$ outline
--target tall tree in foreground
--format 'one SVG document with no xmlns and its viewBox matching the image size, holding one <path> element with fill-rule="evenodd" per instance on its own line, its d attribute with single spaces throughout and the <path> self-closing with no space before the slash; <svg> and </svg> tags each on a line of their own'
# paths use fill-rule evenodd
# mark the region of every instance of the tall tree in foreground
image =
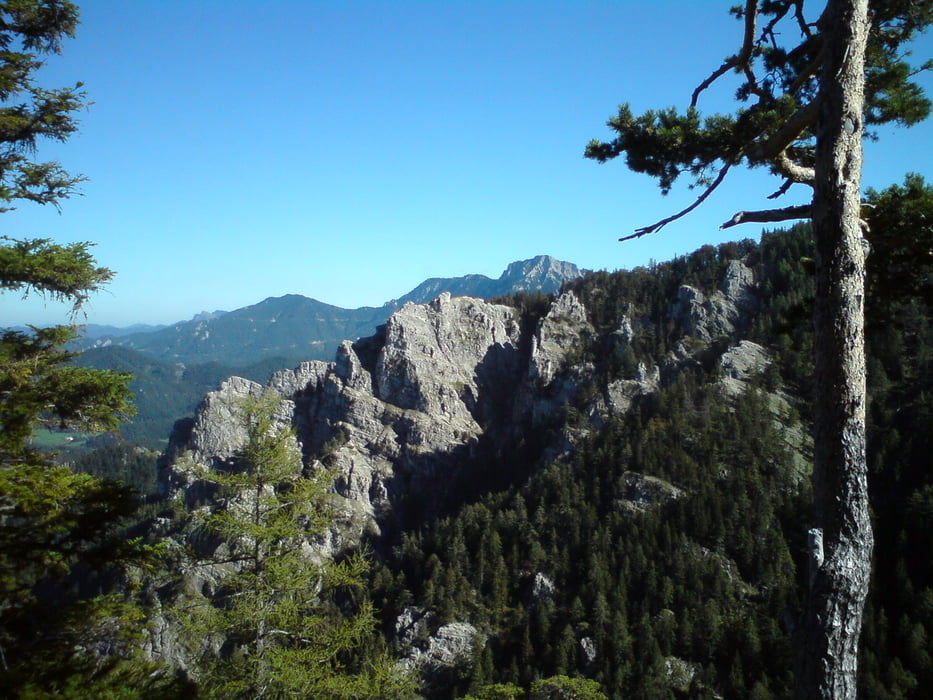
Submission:
<svg viewBox="0 0 933 700">
<path fill-rule="evenodd" d="M 64 348 L 77 331 L 69 325 L 0 333 L 0 687 L 6 697 L 59 695 L 73 697 L 119 693 L 124 697 L 144 695 L 152 680 L 137 666 L 122 664 L 119 654 L 103 653 L 121 648 L 130 657 L 134 644 L 127 633 L 138 611 L 119 596 L 84 597 L 73 591 L 75 580 L 68 577 L 79 564 L 87 578 L 137 559 L 143 549 L 119 534 L 120 522 L 135 510 L 135 500 L 124 486 L 72 472 L 31 447 L 32 433 L 44 425 L 95 430 L 112 429 L 130 412 L 128 376 L 69 365 L 73 355 Z M 73 114 L 85 105 L 79 86 L 50 91 L 35 85 L 35 73 L 42 65 L 41 56 L 58 52 L 62 39 L 72 36 L 77 22 L 77 7 L 61 0 L 11 0 L 0 3 L 0 211 L 8 211 L 21 201 L 58 206 L 83 178 L 67 174 L 58 163 L 31 161 L 41 139 L 64 141 L 77 129 Z M 48 239 L 16 239 L 0 237 L 0 291 L 39 295 L 72 305 L 73 312 L 112 277 L 111 271 L 98 266 L 85 243 L 59 245 Z M 137 689 L 133 694 L 122 690 L 128 684 Z"/>
<path fill-rule="evenodd" d="M 189 639 L 205 642 L 200 650 L 199 689 L 208 698 L 267 698 L 290 697 L 339 698 L 414 697 L 414 684 L 383 654 L 366 651 L 377 634 L 373 606 L 364 594 L 358 604 L 353 603 L 362 593 L 367 563 L 357 554 L 336 562 L 315 549 L 335 522 L 327 472 L 305 475 L 294 431 L 281 427 L 280 395 L 265 392 L 234 407 L 246 432 L 246 443 L 228 471 L 195 467 L 205 482 L 215 485 L 218 493 L 210 508 L 196 508 L 191 522 L 214 539 L 213 551 L 199 562 L 214 573 L 216 593 L 209 598 L 193 593 L 183 596 L 174 610 Z"/>
<path fill-rule="evenodd" d="M 585 155 L 602 162 L 624 154 L 629 168 L 656 177 L 665 194 L 680 174 L 689 174 L 703 191 L 690 206 L 621 240 L 650 234 L 698 207 L 737 165 L 765 168 L 784 181 L 770 199 L 782 197 L 797 183 L 811 188 L 811 201 L 781 208 L 738 212 L 722 226 L 812 218 L 816 243 L 816 341 L 814 505 L 809 593 L 798 633 L 799 659 L 795 676 L 798 697 L 854 698 L 862 610 L 868 588 L 873 541 L 868 511 L 865 447 L 865 373 L 863 321 L 865 232 L 860 217 L 861 142 L 868 128 L 893 121 L 908 126 L 926 117 L 931 105 L 912 78 L 917 71 L 906 62 L 905 44 L 933 21 L 933 0 L 831 0 L 815 11 L 806 0 L 750 0 L 731 10 L 744 24 L 742 46 L 696 87 L 685 113 L 672 108 L 635 116 L 626 104 L 608 124 L 618 135 L 610 142 L 591 141 Z M 732 72 L 740 75 L 737 98 L 741 105 L 734 113 L 701 118 L 696 105 L 706 89 Z M 789 35 L 797 37 L 796 43 L 782 44 Z"/>
</svg>

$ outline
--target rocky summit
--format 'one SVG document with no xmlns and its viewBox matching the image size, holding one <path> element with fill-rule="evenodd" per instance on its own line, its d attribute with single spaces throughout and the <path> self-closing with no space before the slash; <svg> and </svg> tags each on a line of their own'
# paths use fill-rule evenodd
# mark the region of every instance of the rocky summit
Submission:
<svg viewBox="0 0 933 700">
<path fill-rule="evenodd" d="M 295 426 L 306 466 L 313 469 L 326 462 L 337 473 L 335 488 L 354 515 L 355 534 L 389 524 L 398 514 L 397 503 L 416 501 L 429 510 L 442 507 L 470 464 L 506 450 L 523 436 L 541 429 L 593 378 L 593 368 L 573 357 L 581 345 L 596 334 L 582 301 L 570 289 L 555 297 L 533 326 L 512 306 L 444 293 L 428 304 L 407 303 L 392 315 L 375 336 L 341 343 L 334 362 L 310 361 L 275 374 L 264 388 L 282 396 L 282 425 Z M 723 391 L 741 393 L 748 377 L 761 372 L 769 361 L 764 348 L 735 336 L 754 307 L 755 287 L 751 270 L 738 261 L 731 262 L 717 290 L 707 296 L 693 287 L 681 285 L 670 305 L 669 318 L 681 326 L 685 336 L 664 360 L 648 368 L 641 362 L 631 377 L 607 380 L 592 407 L 594 421 L 628 410 L 636 398 L 654 392 L 707 351 L 712 338 L 735 338 L 721 353 Z M 229 461 L 245 443 L 245 433 L 232 418 L 232 409 L 243 396 L 261 394 L 263 385 L 233 376 L 205 397 L 194 418 L 178 422 L 160 475 L 163 495 L 195 501 L 186 491 L 194 481 L 176 459 L 182 452 L 207 468 Z M 624 317 L 617 330 L 609 334 L 613 353 L 623 353 L 633 326 L 644 321 Z"/>
<path fill-rule="evenodd" d="M 378 550 L 394 541 L 397 534 L 448 513 L 480 493 L 522 479 L 514 464 L 539 465 L 570 459 L 587 432 L 630 413 L 698 366 L 710 368 L 725 402 L 745 393 L 772 362 L 767 350 L 744 336 L 760 306 L 756 272 L 739 258 L 728 262 L 714 288 L 681 284 L 673 288 L 660 320 L 630 304 L 608 325 L 585 304 L 583 292 L 571 285 L 532 308 L 442 293 L 427 304 L 405 303 L 372 336 L 340 344 L 333 362 L 309 361 L 277 373 L 264 385 L 238 377 L 229 378 L 204 398 L 194 417 L 177 422 L 159 470 L 160 493 L 185 513 L 212 501 L 198 475 L 205 469 L 227 469 L 246 442 L 246 433 L 233 416 L 244 397 L 273 392 L 281 398 L 277 423 L 295 430 L 304 471 L 330 469 L 341 512 L 330 536 L 316 545 L 319 554 L 329 556 L 365 540 Z M 408 606 L 394 623 L 400 637 L 393 642 L 402 649 L 399 663 L 418 672 L 426 689 L 459 677 L 486 642 L 469 619 L 443 620 L 428 608 Z M 639 514 L 685 497 L 686 490 L 663 479 L 627 470 L 620 478 L 615 508 L 621 513 Z M 780 417 L 791 410 L 792 398 L 777 391 L 769 396 L 775 429 L 782 430 L 803 471 L 808 439 L 804 431 L 784 427 Z M 184 668 L 184 655 L 163 619 L 149 653 Z M 632 349 L 661 323 L 670 333 L 669 350 L 652 361 Z M 540 571 L 527 572 L 530 599 L 543 601 L 557 594 L 552 579 Z M 577 643 L 593 664 L 596 658 L 592 639 L 584 636 Z M 183 543 L 192 532 L 162 524 Z M 421 625 L 423 632 L 413 636 L 409 629 Z"/>
<path fill-rule="evenodd" d="M 445 293 L 429 304 L 407 304 L 394 313 L 376 336 L 340 345 L 335 362 L 312 361 L 274 375 L 266 386 L 284 398 L 283 424 L 295 425 L 305 461 L 313 468 L 325 459 L 337 474 L 335 489 L 348 500 L 348 509 L 358 516 L 355 531 L 382 524 L 394 514 L 393 504 L 413 494 L 430 494 L 434 504 L 440 504 L 463 465 L 483 452 L 502 447 L 520 427 L 541 423 L 569 397 L 567 391 L 557 390 L 552 401 L 543 399 L 577 338 L 590 329 L 583 309 L 571 291 L 557 298 L 532 332 L 524 328 L 517 308 Z M 193 419 L 177 425 L 162 474 L 163 493 L 173 498 L 183 497 L 193 481 L 173 459 L 184 452 L 204 466 L 215 466 L 233 457 L 246 438 L 231 418 L 231 409 L 241 397 L 262 392 L 262 385 L 233 376 L 206 397 Z"/>
</svg>

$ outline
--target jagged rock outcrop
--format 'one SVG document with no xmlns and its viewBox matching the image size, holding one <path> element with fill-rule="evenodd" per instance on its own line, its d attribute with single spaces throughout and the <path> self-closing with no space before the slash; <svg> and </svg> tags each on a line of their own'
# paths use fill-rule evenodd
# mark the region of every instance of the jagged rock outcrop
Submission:
<svg viewBox="0 0 933 700">
<path fill-rule="evenodd" d="M 531 595 L 533 603 L 538 605 L 548 603 L 552 601 L 554 597 L 556 589 L 554 581 L 545 574 L 541 572 L 537 572 L 534 576 L 532 583 Z"/>
<path fill-rule="evenodd" d="M 720 284 L 720 290 L 729 302 L 745 315 L 755 311 L 758 307 L 758 298 L 755 288 L 756 283 L 754 271 L 741 260 L 729 260 L 722 282 Z"/>
<path fill-rule="evenodd" d="M 707 296 L 693 286 L 683 285 L 679 288 L 676 299 L 671 308 L 671 315 L 683 325 L 689 334 L 703 341 L 707 342 L 722 336 L 732 336 L 739 329 L 741 322 L 757 305 L 757 296 L 755 290 L 754 272 L 740 260 L 733 260 L 728 263 L 725 274 L 718 290 Z"/>
<path fill-rule="evenodd" d="M 551 306 L 550 310 L 540 323 L 532 339 L 531 360 L 529 364 L 529 375 L 540 386 L 549 385 L 562 367 L 570 351 L 577 345 L 580 338 L 585 334 L 592 331 L 586 315 L 586 309 L 572 292 L 560 296 Z"/>
<path fill-rule="evenodd" d="M 595 666 L 598 658 L 598 651 L 595 640 L 591 637 L 587 636 L 580 639 L 578 645 L 578 652 L 581 668 L 588 671 L 592 670 Z"/>
<path fill-rule="evenodd" d="M 637 368 L 635 379 L 621 379 L 613 381 L 606 386 L 605 395 L 605 404 L 608 411 L 615 414 L 622 414 L 629 410 L 632 404 L 638 397 L 649 394 L 659 389 L 661 384 L 660 369 L 657 365 L 653 365 L 650 370 L 646 367 L 644 363 L 640 362 Z"/>
<path fill-rule="evenodd" d="M 413 645 L 419 640 L 429 637 L 429 630 L 435 618 L 434 614 L 419 606 L 408 606 L 397 616 L 395 624 L 395 641 L 406 648 Z"/>
<path fill-rule="evenodd" d="M 444 293 L 428 305 L 408 304 L 394 314 L 377 336 L 354 343 L 343 342 L 333 363 L 307 362 L 295 369 L 277 373 L 265 387 L 282 395 L 281 422 L 294 426 L 307 464 L 312 469 L 325 463 L 335 471 L 337 492 L 349 500 L 357 516 L 357 531 L 373 526 L 391 511 L 391 504 L 412 491 L 423 493 L 433 489 L 440 500 L 459 464 L 479 450 L 481 441 L 491 442 L 490 427 L 507 424 L 513 426 L 542 420 L 572 395 L 572 385 L 543 396 L 540 390 L 556 383 L 568 355 L 590 329 L 583 306 L 571 292 L 560 296 L 539 324 L 530 343 L 523 342 L 520 316 L 515 308 Z M 230 458 L 243 444 L 246 433 L 236 425 L 235 408 L 244 397 L 259 394 L 264 387 L 240 378 L 232 378 L 206 397 L 192 423 L 178 427 L 160 476 L 164 494 L 175 497 L 196 484 L 179 455 L 209 468 Z"/>
<path fill-rule="evenodd" d="M 771 361 L 769 354 L 763 347 L 751 341 L 743 340 L 726 350 L 719 359 L 722 375 L 721 383 L 727 392 L 733 396 L 744 391 L 747 387 L 749 380 L 760 374 L 770 365 Z"/>
<path fill-rule="evenodd" d="M 681 498 L 684 494 L 683 490 L 664 480 L 634 472 L 626 472 L 623 476 L 625 486 L 624 497 L 617 500 L 617 504 L 620 509 L 634 512 L 646 510 L 676 499 Z"/>
<path fill-rule="evenodd" d="M 436 512 L 469 477 L 465 465 L 491 459 L 519 437 L 543 425 L 593 379 L 593 367 L 581 359 L 584 346 L 596 333 L 578 296 L 568 291 L 558 296 L 534 327 L 526 327 L 515 307 L 444 293 L 428 304 L 407 304 L 396 311 L 374 337 L 341 343 L 334 362 L 311 361 L 274 375 L 265 387 L 234 376 L 205 398 L 193 421 L 179 424 L 163 463 L 160 479 L 163 494 L 192 503 L 206 498 L 180 456 L 210 468 L 230 459 L 243 444 L 245 434 L 233 414 L 242 398 L 271 389 L 283 398 L 279 420 L 295 429 L 306 468 L 314 470 L 326 464 L 335 474 L 335 491 L 346 499 L 344 535 L 352 539 L 366 531 L 376 532 L 397 515 L 396 503 L 420 501 L 425 513 Z M 684 284 L 671 304 L 671 317 L 686 333 L 660 365 L 638 362 L 635 372 L 603 382 L 587 415 L 595 422 L 627 412 L 640 398 L 653 393 L 682 368 L 699 364 L 698 356 L 714 339 L 734 338 L 758 304 L 753 270 L 737 259 L 727 265 L 719 288 L 708 294 Z M 737 395 L 770 362 L 765 350 L 745 339 L 730 345 L 720 359 L 724 391 Z M 609 352 L 627 354 L 642 320 L 630 308 L 608 340 Z M 573 448 L 572 435 L 557 436 L 550 457 Z M 646 483 L 631 484 L 636 492 L 648 487 Z M 547 268 L 554 261 L 538 261 Z"/>
<path fill-rule="evenodd" d="M 400 667 L 415 672 L 421 679 L 422 688 L 430 695 L 438 688 L 448 687 L 454 682 L 468 676 L 472 668 L 476 646 L 486 643 L 473 625 L 465 622 L 454 622 L 439 627 L 423 647 L 415 646 L 405 658 L 400 661 Z"/>
<path fill-rule="evenodd" d="M 764 348 L 740 337 L 758 303 L 753 271 L 740 261 L 731 261 L 717 290 L 705 292 L 683 284 L 669 303 L 667 356 L 636 355 L 636 348 L 648 321 L 631 308 L 610 328 L 595 329 L 580 298 L 570 290 L 558 295 L 534 324 L 514 307 L 445 293 L 427 304 L 405 304 L 371 337 L 340 344 L 333 362 L 312 361 L 274 375 L 264 387 L 234 376 L 205 398 L 194 419 L 179 424 L 160 468 L 162 493 L 192 508 L 210 498 L 189 463 L 212 469 L 224 464 L 244 445 L 246 435 L 236 422 L 236 408 L 245 398 L 273 390 L 283 399 L 277 421 L 294 429 L 304 470 L 332 469 L 336 499 L 343 504 L 338 528 L 321 549 L 334 553 L 367 533 L 373 536 L 439 515 L 484 468 L 494 470 L 509 464 L 507 456 L 535 438 L 537 464 L 572 452 L 576 435 L 624 414 L 689 368 L 718 366 L 722 393 L 734 397 L 747 390 L 772 361 Z M 396 619 L 395 642 L 411 651 L 401 663 L 419 672 L 428 687 L 449 681 L 467 668 L 482 637 L 467 620 L 439 626 L 433 612 L 411 605 Z M 680 486 L 640 473 L 624 472 L 613 505 L 633 516 L 686 495 Z M 556 584 L 546 574 L 525 572 L 524 590 L 542 604 L 556 596 Z M 591 665 L 599 655 L 594 641 L 580 632 L 579 652 Z M 776 421 L 793 410 L 783 396 L 768 395 Z M 595 352 L 606 352 L 624 372 L 602 368 Z M 557 420 L 569 406 L 577 411 L 575 429 Z M 158 630 L 161 639 L 167 655 L 173 654 L 170 631 Z M 800 432 L 788 445 L 801 453 L 807 437 Z"/>
</svg>

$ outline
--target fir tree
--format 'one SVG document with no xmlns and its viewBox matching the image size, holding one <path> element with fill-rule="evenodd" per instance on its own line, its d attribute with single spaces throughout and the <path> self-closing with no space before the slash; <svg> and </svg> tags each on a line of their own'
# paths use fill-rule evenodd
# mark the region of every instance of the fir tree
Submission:
<svg viewBox="0 0 933 700">
<path fill-rule="evenodd" d="M 358 553 L 336 561 L 313 551 L 335 520 L 328 487 L 329 472 L 304 475 L 293 431 L 277 425 L 276 413 L 280 398 L 269 392 L 245 401 L 238 411 L 247 433 L 247 441 L 230 471 L 201 470 L 203 479 L 219 488 L 214 507 L 196 510 L 192 518 L 218 544 L 202 564 L 217 572 L 216 595 L 201 600 L 183 597 L 173 611 L 191 639 L 202 641 L 198 684 L 206 696 L 222 698 L 260 698 L 293 697 L 344 698 L 409 697 L 414 687 L 383 655 L 365 653 L 376 633 L 372 604 L 363 591 L 367 562 Z"/>
<path fill-rule="evenodd" d="M 131 412 L 127 375 L 70 366 L 74 354 L 64 348 L 77 332 L 72 325 L 23 331 L 5 330 L 0 337 L 0 685 L 7 696 L 57 694 L 72 696 L 117 693 L 126 698 L 156 692 L 148 668 L 123 661 L 133 657 L 136 643 L 130 630 L 138 623 L 139 610 L 120 595 L 85 597 L 79 585 L 93 582 L 98 590 L 131 563 L 142 563 L 147 551 L 134 540 L 127 540 L 120 527 L 136 508 L 130 489 L 55 465 L 50 456 L 31 447 L 33 432 L 43 426 L 68 427 L 92 431 L 112 429 Z M 37 86 L 35 78 L 45 56 L 59 52 L 62 40 L 73 35 L 79 14 L 74 4 L 63 0 L 13 0 L 0 4 L 0 211 L 10 211 L 21 201 L 59 207 L 84 178 L 68 174 L 58 163 L 31 161 L 42 140 L 65 141 L 78 127 L 73 114 L 86 106 L 80 86 L 50 90 Z M 0 291 L 38 295 L 71 305 L 73 314 L 112 277 L 113 272 L 96 264 L 88 243 L 58 244 L 49 239 L 4 238 L 0 239 Z"/>
</svg>

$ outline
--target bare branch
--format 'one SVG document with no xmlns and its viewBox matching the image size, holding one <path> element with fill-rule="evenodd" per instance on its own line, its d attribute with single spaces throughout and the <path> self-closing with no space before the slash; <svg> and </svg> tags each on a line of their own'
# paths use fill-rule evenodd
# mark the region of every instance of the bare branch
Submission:
<svg viewBox="0 0 933 700">
<path fill-rule="evenodd" d="M 746 0 L 744 16 L 745 16 L 745 29 L 742 47 L 737 54 L 724 60 L 721 66 L 717 69 L 698 86 L 692 94 L 690 106 L 696 107 L 700 94 L 709 87 L 719 78 L 730 70 L 739 67 L 746 68 L 746 74 L 750 73 L 749 61 L 754 46 L 757 16 L 757 0 Z"/>
<path fill-rule="evenodd" d="M 729 220 L 720 225 L 720 229 L 724 229 L 745 223 L 766 223 L 810 218 L 811 214 L 811 205 L 801 205 L 778 209 L 747 212 L 749 211 L 741 211 L 737 213 Z"/>
<path fill-rule="evenodd" d="M 795 10 L 794 14 L 802 34 L 809 39 L 813 36 L 810 26 L 807 22 L 803 14 L 803 0 L 793 0 L 793 3 Z"/>
<path fill-rule="evenodd" d="M 721 183 L 724 179 L 732 164 L 731 162 L 727 162 L 720 171 L 715 179 L 707 188 L 691 205 L 677 213 L 648 226 L 636 229 L 635 233 L 619 239 L 620 243 L 637 238 L 656 232 L 668 224 L 688 214 L 698 207 Z"/>
<path fill-rule="evenodd" d="M 789 180 L 796 183 L 812 185 L 815 183 L 815 172 L 813 168 L 807 167 L 799 164 L 790 159 L 785 150 L 780 152 L 773 160 L 773 164 L 775 171 Z"/>
<path fill-rule="evenodd" d="M 815 23 L 808 23 L 804 17 L 803 8 L 804 4 L 803 0 L 786 0 L 781 3 L 773 3 L 773 6 L 779 9 L 771 20 L 764 26 L 759 42 L 769 41 L 774 46 L 778 45 L 775 38 L 775 28 L 787 15 L 788 12 L 792 7 L 794 10 L 793 16 L 797 22 L 798 28 L 803 36 L 809 39 L 813 37 L 813 33 L 810 27 Z"/>
<path fill-rule="evenodd" d="M 767 199 L 776 199 L 782 196 L 787 193 L 790 188 L 795 182 L 790 179 L 786 179 L 779 189 L 767 197 Z"/>
<path fill-rule="evenodd" d="M 770 40 L 771 45 L 776 47 L 777 43 L 775 37 L 775 27 L 786 15 L 792 3 L 784 3 L 780 12 L 776 13 L 774 17 L 766 24 L 762 31 L 760 41 Z"/>
</svg>

